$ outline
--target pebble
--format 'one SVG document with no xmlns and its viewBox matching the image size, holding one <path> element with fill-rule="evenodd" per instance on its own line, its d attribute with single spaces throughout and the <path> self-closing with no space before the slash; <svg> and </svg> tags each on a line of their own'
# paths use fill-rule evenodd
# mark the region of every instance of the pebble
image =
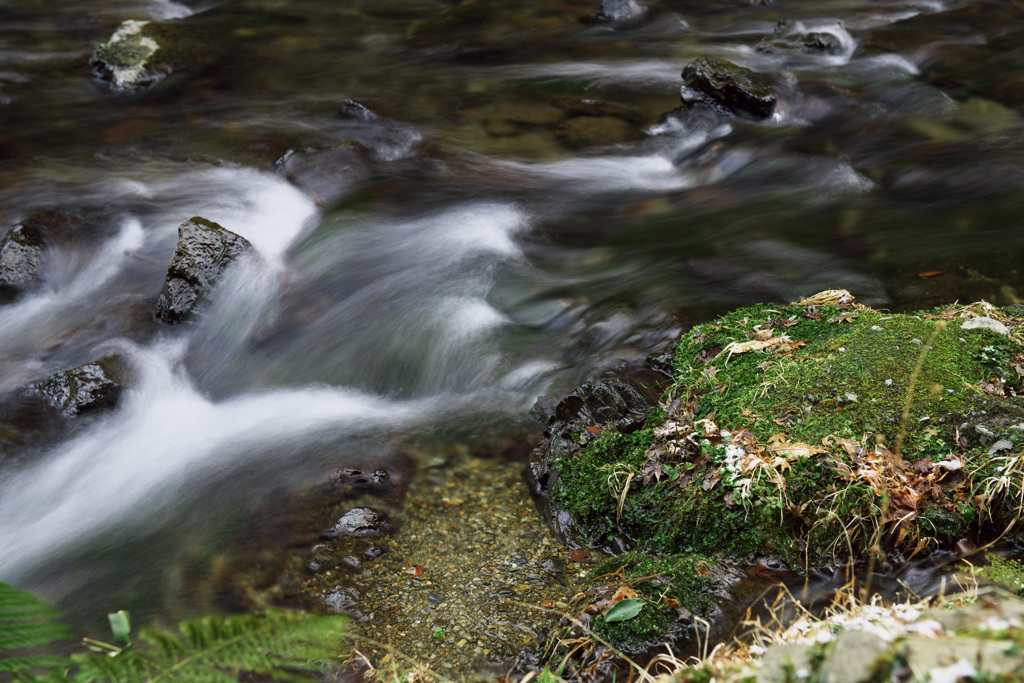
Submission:
<svg viewBox="0 0 1024 683">
<path fill-rule="evenodd" d="M 961 325 L 961 329 L 985 329 L 999 334 L 1005 336 L 1009 336 L 1009 329 L 1002 323 L 992 318 L 983 316 L 979 317 L 973 318 L 964 321 Z"/>
</svg>

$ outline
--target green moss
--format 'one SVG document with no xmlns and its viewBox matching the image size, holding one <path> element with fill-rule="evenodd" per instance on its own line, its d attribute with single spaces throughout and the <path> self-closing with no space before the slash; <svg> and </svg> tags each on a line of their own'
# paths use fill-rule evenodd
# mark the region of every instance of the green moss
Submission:
<svg viewBox="0 0 1024 683">
<path fill-rule="evenodd" d="M 1005 585 L 1014 591 L 1019 596 L 1024 595 L 1024 564 L 1020 559 L 1004 558 L 993 555 L 989 557 L 986 565 L 977 567 L 974 570 L 976 574 Z"/>
<path fill-rule="evenodd" d="M 793 564 L 863 557 L 877 545 L 919 552 L 922 548 L 951 545 L 983 523 L 1004 527 L 1017 521 L 1015 511 L 1024 499 L 1024 457 L 1016 446 L 992 455 L 986 442 L 968 446 L 959 430 L 963 423 L 999 425 L 996 436 L 1018 443 L 1021 433 L 1006 427 L 1024 421 L 1024 404 L 1015 394 L 1024 390 L 1019 374 L 1024 358 L 1018 339 L 983 330 L 963 330 L 958 321 L 965 307 L 930 314 L 896 315 L 849 307 L 758 306 L 740 309 L 694 329 L 679 342 L 673 361 L 676 382 L 667 393 L 687 408 L 666 414 L 665 405 L 649 418 L 646 428 L 633 434 L 579 434 L 580 452 L 554 463 L 553 497 L 571 516 L 587 542 L 601 546 L 627 545 L 644 552 L 739 557 L 770 554 Z"/>
</svg>

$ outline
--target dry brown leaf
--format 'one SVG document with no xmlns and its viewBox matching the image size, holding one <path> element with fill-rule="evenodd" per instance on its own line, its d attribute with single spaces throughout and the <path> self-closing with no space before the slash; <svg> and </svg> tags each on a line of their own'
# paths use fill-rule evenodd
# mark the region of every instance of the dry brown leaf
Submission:
<svg viewBox="0 0 1024 683">
<path fill-rule="evenodd" d="M 615 593 L 611 599 L 611 604 L 615 604 L 625 599 L 637 598 L 639 594 L 634 590 L 626 586 L 621 586 Z"/>
</svg>

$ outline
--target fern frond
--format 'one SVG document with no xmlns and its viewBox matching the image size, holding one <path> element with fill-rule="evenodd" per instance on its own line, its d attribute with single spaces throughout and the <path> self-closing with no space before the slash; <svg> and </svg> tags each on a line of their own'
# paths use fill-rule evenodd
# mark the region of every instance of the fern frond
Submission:
<svg viewBox="0 0 1024 683">
<path fill-rule="evenodd" d="M 74 658 L 79 670 L 76 680 L 157 683 L 188 681 L 192 683 L 236 683 L 241 674 L 266 676 L 275 681 L 310 681 L 321 671 L 324 653 L 341 654 L 344 618 L 336 615 L 318 616 L 286 612 L 270 612 L 261 616 L 248 614 L 187 620 L 179 624 L 180 635 L 149 629 L 140 631 L 139 640 L 153 647 L 148 649 L 126 648 L 113 657 L 104 655 L 78 655 Z"/>
<path fill-rule="evenodd" d="M 58 621 L 60 614 L 55 608 L 31 594 L 0 581 L 0 672 L 7 673 L 26 680 L 31 680 L 31 672 L 45 669 L 65 667 L 70 662 L 66 658 L 47 655 L 38 655 L 19 652 L 16 657 L 10 651 L 47 645 L 68 638 L 69 633 L 66 627 Z"/>
</svg>

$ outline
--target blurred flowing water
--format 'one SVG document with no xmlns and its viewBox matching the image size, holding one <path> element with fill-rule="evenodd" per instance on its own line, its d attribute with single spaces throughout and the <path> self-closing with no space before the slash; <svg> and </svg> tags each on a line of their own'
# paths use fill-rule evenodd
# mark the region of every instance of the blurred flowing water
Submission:
<svg viewBox="0 0 1024 683">
<path fill-rule="evenodd" d="M 848 288 L 863 302 L 900 311 L 959 299 L 1014 303 L 1024 291 L 1017 265 L 1024 246 L 1020 102 L 971 82 L 942 85 L 921 45 L 858 53 L 865 37 L 900 20 L 959 7 L 960 3 L 834 0 L 810 4 L 661 0 L 637 23 L 591 23 L 598 5 L 585 1 L 233 1 L 111 0 L 6 0 L 0 10 L 0 222 L 6 229 L 37 209 L 65 210 L 90 226 L 88 234 L 54 248 L 44 288 L 0 309 L 0 391 L 9 392 L 114 351 L 126 357 L 136 377 L 117 409 L 16 453 L 0 464 L 0 578 L 40 589 L 72 610 L 136 600 L 176 556 L 225 537 L 270 486 L 306 483 L 368 451 L 386 460 L 396 443 L 423 435 L 509 433 L 530 422 L 528 410 L 538 397 L 644 356 L 687 324 L 753 300 L 787 301 L 828 288 Z M 89 54 L 126 19 L 177 20 L 229 45 L 226 53 L 138 94 L 115 94 L 90 77 Z M 259 252 L 229 273 L 207 315 L 194 326 L 161 327 L 151 317 L 181 221 L 200 215 L 248 238 Z M 660 117 L 679 105 L 680 70 L 701 53 L 724 58 L 771 76 L 780 95 L 776 114 L 766 122 Z M 285 152 L 336 145 L 354 139 L 369 149 L 372 178 L 335 202 L 321 207 L 274 168 Z M 521 113 L 562 96 L 616 102 L 639 111 L 638 140 L 581 147 Z M 1024 29 L 1022 22 L 941 33 L 945 44 L 976 48 Z M 815 32 L 833 37 L 832 51 L 755 49 L 768 38 Z M 350 97 L 370 107 L 374 120 L 338 116 Z"/>
</svg>

